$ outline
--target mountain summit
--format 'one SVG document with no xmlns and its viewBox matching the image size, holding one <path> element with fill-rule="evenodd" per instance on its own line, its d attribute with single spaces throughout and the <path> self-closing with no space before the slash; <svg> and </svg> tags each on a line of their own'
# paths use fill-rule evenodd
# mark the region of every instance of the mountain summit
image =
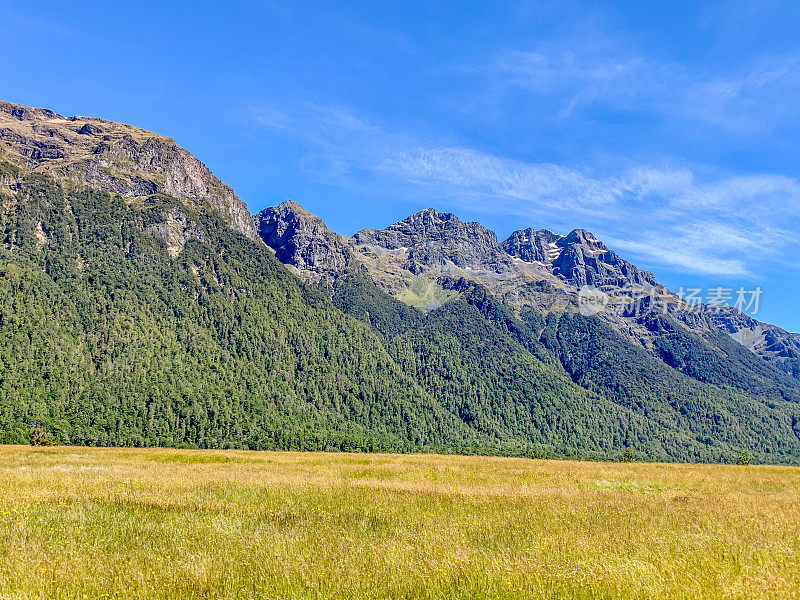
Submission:
<svg viewBox="0 0 800 600">
<path fill-rule="evenodd" d="M 275 207 L 266 208 L 253 217 L 258 234 L 267 246 L 274 250 L 278 259 L 298 272 L 304 274 L 306 280 L 314 282 L 332 284 L 341 276 L 356 268 L 351 248 L 340 236 L 330 231 L 320 218 L 308 212 L 296 202 L 288 200 Z"/>
<path fill-rule="evenodd" d="M 430 207 L 382 230 L 364 229 L 353 235 L 353 242 L 359 246 L 369 246 L 392 251 L 403 250 L 410 270 L 419 272 L 428 269 L 439 269 L 446 268 L 450 265 L 462 269 L 484 268 L 490 266 L 497 268 L 509 262 L 499 245 L 495 234 L 476 222 L 463 222 L 451 213 L 440 213 Z"/>
<path fill-rule="evenodd" d="M 590 232 L 582 229 L 575 229 L 564 237 L 545 230 L 528 229 L 513 232 L 509 238 L 503 242 L 502 247 L 510 255 L 526 261 L 551 265 L 554 274 L 579 287 L 586 285 L 598 287 L 622 287 L 630 285 L 658 285 L 652 273 L 640 270 L 632 264 L 620 258 L 617 254 L 610 250 Z"/>
<path fill-rule="evenodd" d="M 731 307 L 691 307 L 660 284 L 652 273 L 627 262 L 586 229 L 575 229 L 564 235 L 532 228 L 515 231 L 500 244 L 494 233 L 477 222 L 462 222 L 457 216 L 427 208 L 383 229 L 363 229 L 350 238 L 335 235 L 321 221 L 294 202 L 260 212 L 257 220 L 268 214 L 269 231 L 282 231 L 281 235 L 262 234 L 262 238 L 286 264 L 292 265 L 305 280 L 316 281 L 319 273 L 333 272 L 338 280 L 355 268 L 365 271 L 386 293 L 422 309 L 434 308 L 453 295 L 448 288 L 460 277 L 479 284 L 517 312 L 533 309 L 545 312 L 577 311 L 580 291 L 585 286 L 599 288 L 622 304 L 620 310 L 603 312 L 596 316 L 638 346 L 642 346 L 661 357 L 663 315 L 670 315 L 675 327 L 699 335 L 705 344 L 713 345 L 721 332 L 757 355 L 792 373 L 800 361 L 800 337 L 773 326 L 759 322 Z M 297 247 L 310 249 L 298 254 Z M 651 310 L 641 311 L 649 303 Z"/>
<path fill-rule="evenodd" d="M 118 194 L 132 202 L 159 194 L 163 194 L 180 199 L 194 210 L 217 212 L 237 231 L 253 239 L 258 239 L 246 206 L 229 187 L 218 180 L 207 167 L 171 139 L 139 128 L 94 118 L 78 117 L 65 117 L 45 109 L 32 108 L 0 101 L 0 149 L 4 150 L 2 159 L 16 167 L 20 177 L 34 173 L 47 173 L 65 186 L 94 189 Z"/>
</svg>

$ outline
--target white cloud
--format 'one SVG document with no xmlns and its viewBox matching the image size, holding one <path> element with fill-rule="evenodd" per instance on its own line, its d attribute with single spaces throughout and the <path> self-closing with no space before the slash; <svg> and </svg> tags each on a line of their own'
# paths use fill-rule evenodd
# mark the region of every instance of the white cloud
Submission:
<svg viewBox="0 0 800 600">
<path fill-rule="evenodd" d="M 789 247 L 793 239 L 788 220 L 800 204 L 800 183 L 788 177 L 762 175 L 725 177 L 707 183 L 699 181 L 689 169 L 674 170 L 643 167 L 597 179 L 551 164 L 527 164 L 484 155 L 471 150 L 444 149 L 419 151 L 405 157 L 400 172 L 412 174 L 416 180 L 449 184 L 485 196 L 484 210 L 552 220 L 553 211 L 564 211 L 566 219 L 610 237 L 611 243 L 646 259 L 699 273 L 738 275 L 748 274 L 748 267 Z M 470 208 L 477 208 L 473 199 Z"/>
<path fill-rule="evenodd" d="M 690 69 L 681 64 L 658 61 L 639 55 L 600 54 L 590 45 L 567 49 L 551 45 L 543 45 L 532 51 L 514 51 L 500 54 L 486 68 L 489 72 L 501 74 L 508 86 L 524 89 L 540 97 L 549 97 L 562 106 L 556 113 L 562 118 L 592 106 L 657 114 L 673 118 L 689 119 L 745 134 L 763 133 L 788 120 L 796 119 L 796 107 L 800 101 L 800 54 L 766 57 L 722 74 L 705 72 L 700 68 Z"/>
<path fill-rule="evenodd" d="M 666 264 L 693 273 L 708 275 L 739 276 L 751 276 L 742 260 L 733 259 L 709 258 L 705 248 L 699 248 L 690 244 L 684 239 L 679 240 L 671 237 L 666 238 L 660 235 L 644 234 L 643 236 L 648 242 L 640 242 L 623 239 L 611 239 L 606 242 L 620 252 L 627 251 L 638 256 L 647 258 L 657 263 Z"/>
<path fill-rule="evenodd" d="M 619 101 L 627 97 L 632 98 L 652 91 L 657 85 L 654 66 L 640 57 L 608 58 L 578 55 L 572 50 L 565 50 L 544 46 L 535 52 L 515 51 L 499 55 L 490 68 L 506 75 L 509 83 L 540 94 L 552 94 L 568 99 L 562 113 L 567 114 L 576 108 L 602 99 Z"/>
<path fill-rule="evenodd" d="M 551 164 L 532 164 L 490 156 L 469 149 L 457 148 L 420 148 L 415 150 L 399 152 L 396 159 L 384 164 L 398 173 L 420 181 L 436 181 L 468 189 L 485 195 L 525 202 L 535 199 L 538 205 L 549 208 L 568 208 L 573 211 L 581 212 L 611 207 L 617 200 L 614 190 L 573 170 Z"/>
</svg>

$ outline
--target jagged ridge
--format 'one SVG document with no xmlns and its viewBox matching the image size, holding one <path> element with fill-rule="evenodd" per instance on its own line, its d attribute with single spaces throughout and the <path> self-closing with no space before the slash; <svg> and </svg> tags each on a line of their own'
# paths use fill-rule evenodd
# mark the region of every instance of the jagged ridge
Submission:
<svg viewBox="0 0 800 600">
<path fill-rule="evenodd" d="M 266 209 L 259 214 L 271 214 L 270 228 L 283 231 L 281 236 L 262 235 L 262 239 L 278 253 L 279 258 L 296 269 L 306 280 L 317 280 L 319 273 L 326 273 L 329 281 L 339 279 L 357 265 L 387 292 L 420 307 L 434 308 L 450 297 L 438 278 L 442 276 L 462 276 L 480 283 L 515 309 L 534 308 L 547 312 L 573 310 L 578 290 L 583 286 L 595 286 L 632 300 L 640 290 L 652 290 L 664 305 L 663 310 L 683 326 L 711 341 L 718 331 L 723 331 L 749 350 L 789 371 L 800 357 L 800 337 L 774 326 L 761 323 L 733 308 L 700 306 L 693 310 L 658 282 L 653 274 L 626 261 L 586 230 L 576 229 L 564 236 L 545 230 L 526 229 L 513 232 L 504 242 L 498 243 L 495 234 L 476 222 L 464 223 L 454 215 L 428 208 L 382 230 L 363 229 L 350 238 L 339 237 L 296 203 L 284 204 L 276 209 Z M 634 314 L 626 316 L 601 314 L 608 324 L 635 343 L 657 351 L 649 318 Z M 290 227 L 280 225 L 281 220 L 291 223 L 307 223 L 301 233 L 291 234 Z"/>
</svg>

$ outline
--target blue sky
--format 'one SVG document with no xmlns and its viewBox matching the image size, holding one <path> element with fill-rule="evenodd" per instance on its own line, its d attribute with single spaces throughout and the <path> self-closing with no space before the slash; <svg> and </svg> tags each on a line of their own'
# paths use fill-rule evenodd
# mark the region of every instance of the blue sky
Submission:
<svg viewBox="0 0 800 600">
<path fill-rule="evenodd" d="M 514 229 L 531 226 L 563 233 L 581 226 L 671 287 L 762 287 L 759 318 L 799 332 L 800 254 L 797 242 L 800 213 L 800 5 L 795 2 L 612 2 L 374 3 L 163 2 L 159 3 L 61 2 L 0 2 L 0 98 L 14 102 L 134 124 L 175 138 L 235 189 L 253 212 L 291 197 L 322 217 L 334 230 L 347 235 L 365 226 L 383 227 L 429 205 L 487 225 L 503 239 Z"/>
</svg>

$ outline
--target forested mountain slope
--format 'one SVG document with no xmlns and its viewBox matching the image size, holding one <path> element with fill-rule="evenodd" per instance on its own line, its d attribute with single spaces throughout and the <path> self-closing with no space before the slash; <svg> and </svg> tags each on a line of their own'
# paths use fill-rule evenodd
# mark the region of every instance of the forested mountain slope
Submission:
<svg viewBox="0 0 800 600">
<path fill-rule="evenodd" d="M 800 463 L 800 385 L 703 317 L 696 329 L 668 314 L 658 318 L 608 322 L 575 314 L 576 281 L 655 281 L 579 229 L 566 237 L 531 230 L 502 245 L 486 228 L 428 209 L 385 230 L 366 230 L 344 239 L 293 202 L 244 218 L 246 207 L 196 159 L 170 139 L 128 126 L 0 103 L 0 442 L 27 442 L 35 429 L 56 443 L 389 451 L 433 451 L 614 458 L 627 448 L 642 459 L 732 461 L 745 451 L 760 461 Z M 620 325 L 629 326 L 644 342 L 636 346 Z"/>
<path fill-rule="evenodd" d="M 89 444 L 234 446 L 256 448 L 307 448 L 403 450 L 477 445 L 484 442 L 444 411 L 397 367 L 370 330 L 336 310 L 320 293 L 296 280 L 263 246 L 229 229 L 220 219 L 196 214 L 175 200 L 157 196 L 134 208 L 104 192 L 74 191 L 66 193 L 48 176 L 33 175 L 26 179 L 13 197 L 5 197 L 0 231 L 4 243 L 0 253 L 0 435 L 4 441 L 25 441 L 32 426 L 43 426 L 57 442 Z M 166 243 L 153 233 L 165 214 L 180 210 L 195 232 L 177 257 L 170 258 Z"/>
<path fill-rule="evenodd" d="M 441 281 L 442 286 L 459 290 L 459 297 L 425 314 L 390 297 L 361 275 L 345 280 L 337 289 L 333 302 L 345 311 L 370 323 L 382 336 L 392 357 L 451 412 L 480 430 L 489 428 L 501 435 L 522 435 L 544 451 L 559 454 L 610 454 L 629 445 L 645 457 L 665 460 L 733 461 L 743 449 L 764 460 L 795 462 L 800 448 L 800 404 L 778 385 L 742 389 L 728 383 L 717 385 L 699 381 L 666 365 L 641 348 L 637 348 L 601 321 L 572 313 L 542 315 L 530 310 L 520 321 L 481 286 L 464 280 Z"/>
<path fill-rule="evenodd" d="M 301 277 L 318 282 L 338 307 L 373 326 L 396 361 L 452 413 L 480 430 L 487 427 L 500 438 L 514 432 L 552 452 L 606 452 L 629 445 L 650 457 L 690 460 L 733 460 L 740 451 L 755 452 L 761 460 L 796 461 L 800 381 L 777 368 L 771 353 L 790 336 L 773 327 L 773 346 L 748 347 L 722 326 L 735 318 L 744 328 L 760 326 L 735 310 L 689 309 L 650 274 L 625 261 L 583 229 L 564 236 L 531 229 L 516 233 L 502 244 L 479 223 L 462 223 L 457 217 L 427 209 L 383 230 L 362 230 L 351 238 L 339 237 L 294 202 L 261 211 L 255 219 L 283 235 L 262 237 Z M 578 314 L 581 285 L 594 285 L 629 304 L 625 310 L 588 317 Z M 548 420 L 543 422 L 536 410 L 542 409 Z"/>
</svg>

